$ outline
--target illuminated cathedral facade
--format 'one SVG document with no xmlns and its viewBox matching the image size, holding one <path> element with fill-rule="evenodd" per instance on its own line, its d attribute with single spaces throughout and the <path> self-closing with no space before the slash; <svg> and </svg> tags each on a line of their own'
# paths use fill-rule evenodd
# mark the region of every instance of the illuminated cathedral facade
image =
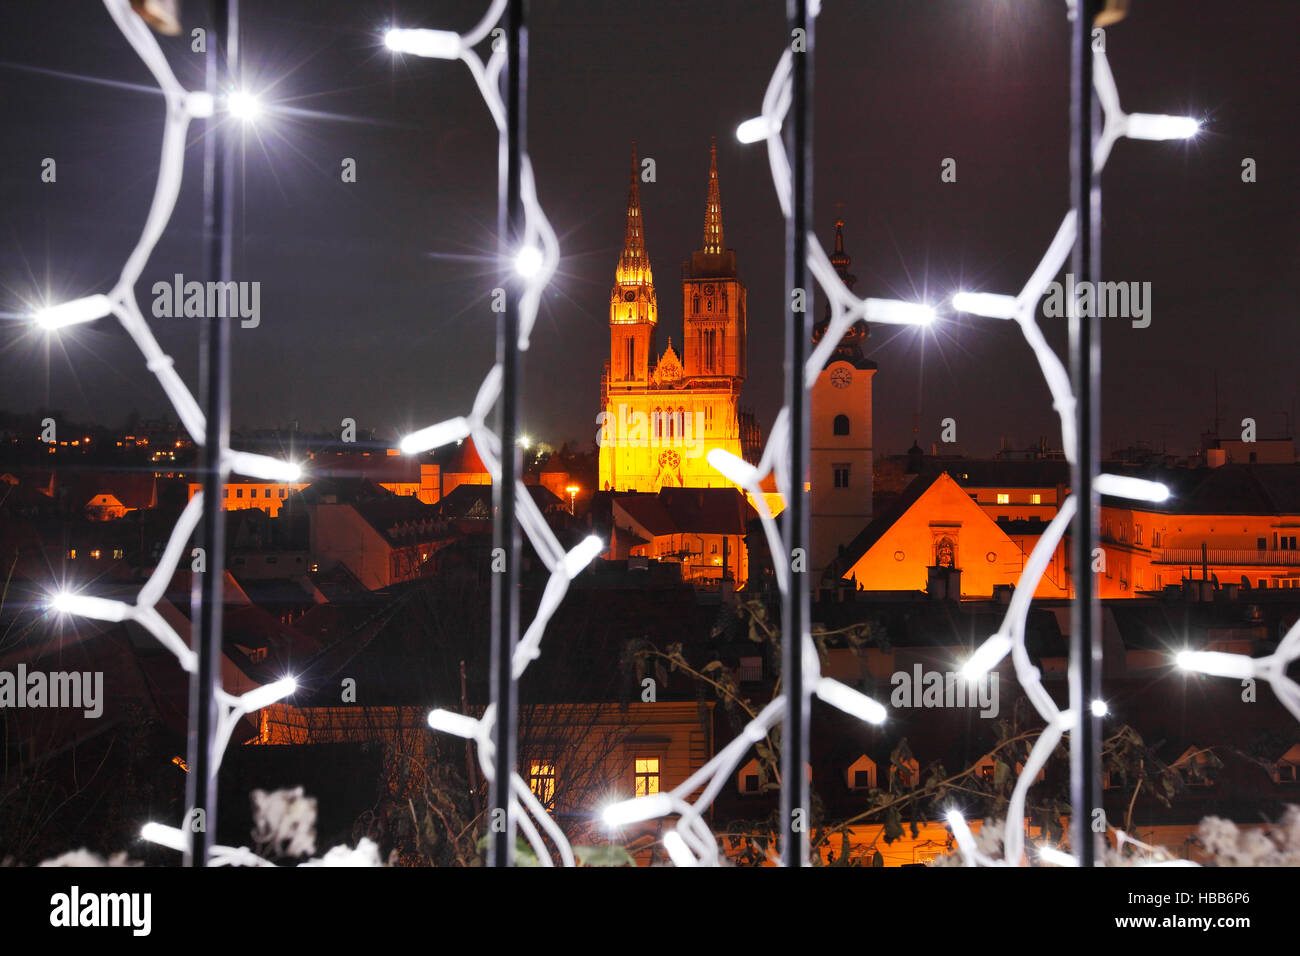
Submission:
<svg viewBox="0 0 1300 956">
<path fill-rule="evenodd" d="M 603 490 L 655 492 L 664 487 L 729 487 L 733 485 L 708 464 L 707 453 L 717 447 L 739 457 L 757 443 L 756 435 L 741 437 L 744 429 L 756 430 L 737 405 L 746 373 L 746 288 L 738 277 L 735 251 L 725 248 L 715 144 L 711 149 L 702 245 L 683 263 L 681 285 L 684 336 L 678 351 L 670 338 L 664 352 L 656 354 L 655 332 L 658 321 L 656 290 L 646 244 L 635 151 L 629 192 L 625 240 L 610 298 L 610 355 L 602 381 L 602 412 L 599 418 L 599 487 Z"/>
</svg>

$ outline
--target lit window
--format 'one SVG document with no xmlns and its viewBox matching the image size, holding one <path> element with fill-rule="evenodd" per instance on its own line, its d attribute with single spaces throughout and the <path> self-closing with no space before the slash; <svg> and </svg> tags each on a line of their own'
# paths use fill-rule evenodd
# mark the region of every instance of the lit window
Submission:
<svg viewBox="0 0 1300 956">
<path fill-rule="evenodd" d="M 95 549 L 90 552 L 91 558 L 97 560 L 101 558 L 101 552 L 99 549 Z"/>
<path fill-rule="evenodd" d="M 1031 496 L 1031 503 L 1037 505 L 1042 503 L 1041 497 L 1041 493 L 1033 493 Z"/>
<path fill-rule="evenodd" d="M 76 559 L 77 555 L 77 551 L 74 547 L 73 549 L 69 549 L 68 554 L 69 559 Z"/>
<path fill-rule="evenodd" d="M 1010 497 L 1008 493 L 998 493 L 996 501 L 997 504 L 1010 504 Z"/>
<path fill-rule="evenodd" d="M 554 799 L 556 782 L 555 767 L 552 762 L 535 760 L 530 762 L 529 783 L 530 788 L 539 801 L 549 810 Z"/>
<path fill-rule="evenodd" d="M 114 559 L 122 559 L 124 556 L 124 549 L 113 549 L 112 555 Z"/>
<path fill-rule="evenodd" d="M 637 757 L 635 761 L 635 783 L 634 796 L 639 797 L 660 793 L 660 759 L 656 757 Z"/>
</svg>

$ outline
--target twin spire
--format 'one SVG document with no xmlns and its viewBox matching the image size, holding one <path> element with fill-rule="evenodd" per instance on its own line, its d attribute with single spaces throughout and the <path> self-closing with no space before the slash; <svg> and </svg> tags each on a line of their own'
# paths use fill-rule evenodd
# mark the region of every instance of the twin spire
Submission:
<svg viewBox="0 0 1300 956">
<path fill-rule="evenodd" d="M 702 251 L 709 254 L 721 254 L 724 250 L 722 219 L 716 157 L 716 136 L 711 141 L 710 167 L 704 226 L 704 239 Z"/>
<path fill-rule="evenodd" d="M 653 284 L 651 269 L 646 249 L 642 213 L 639 195 L 639 166 L 635 140 L 634 142 L 629 186 L 627 219 L 624 247 L 617 270 L 617 281 L 621 284 Z M 718 175 L 717 174 L 716 136 L 711 143 L 709 176 L 704 224 L 702 252 L 709 254 L 720 254 L 725 251 Z"/>
<path fill-rule="evenodd" d="M 617 280 L 620 285 L 654 285 L 649 259 L 646 253 L 642 214 L 639 197 L 639 164 L 634 140 L 628 200 L 627 222 L 624 247 L 616 273 Z"/>
</svg>

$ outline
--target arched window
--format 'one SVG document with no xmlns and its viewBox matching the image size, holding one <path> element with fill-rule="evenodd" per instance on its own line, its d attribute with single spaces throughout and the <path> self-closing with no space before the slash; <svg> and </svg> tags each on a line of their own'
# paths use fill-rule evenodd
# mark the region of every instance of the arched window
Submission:
<svg viewBox="0 0 1300 956">
<path fill-rule="evenodd" d="M 728 293 L 725 287 L 721 291 L 721 309 L 725 312 L 728 308 Z"/>
<path fill-rule="evenodd" d="M 700 311 L 700 298 L 698 294 L 693 297 L 693 313 L 698 314 Z"/>
<path fill-rule="evenodd" d="M 661 408 L 656 407 L 654 411 L 652 427 L 652 431 L 656 438 L 663 438 L 663 417 Z"/>
<path fill-rule="evenodd" d="M 835 416 L 833 422 L 833 434 L 839 436 L 845 436 L 850 434 L 850 421 L 847 415 L 842 414 Z"/>
</svg>

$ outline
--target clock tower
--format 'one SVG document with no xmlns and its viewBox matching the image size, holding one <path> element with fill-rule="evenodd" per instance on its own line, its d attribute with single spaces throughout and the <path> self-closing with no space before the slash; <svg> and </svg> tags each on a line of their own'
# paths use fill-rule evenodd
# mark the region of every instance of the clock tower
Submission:
<svg viewBox="0 0 1300 956">
<path fill-rule="evenodd" d="M 836 557 L 840 547 L 849 543 L 871 520 L 873 484 L 872 413 L 872 379 L 878 366 L 864 355 L 869 328 L 865 321 L 859 321 L 846 332 L 812 386 L 810 446 L 811 518 L 811 570 L 819 576 Z M 850 291 L 857 278 L 847 271 L 852 261 L 844 250 L 842 220 L 836 220 L 832 265 Z M 817 343 L 826 332 L 831 318 L 829 301 L 822 320 L 814 327 L 813 340 Z"/>
</svg>

